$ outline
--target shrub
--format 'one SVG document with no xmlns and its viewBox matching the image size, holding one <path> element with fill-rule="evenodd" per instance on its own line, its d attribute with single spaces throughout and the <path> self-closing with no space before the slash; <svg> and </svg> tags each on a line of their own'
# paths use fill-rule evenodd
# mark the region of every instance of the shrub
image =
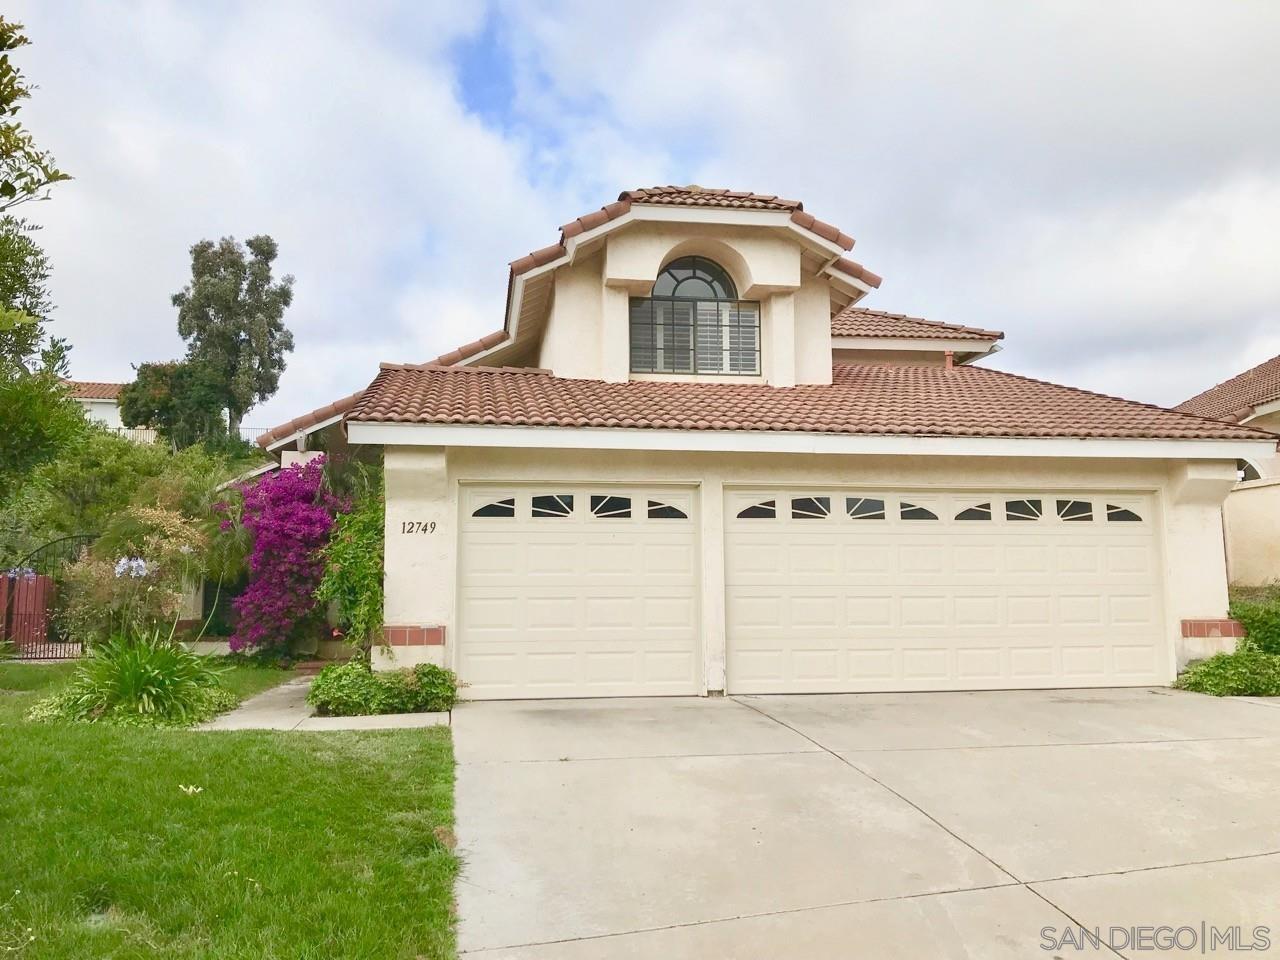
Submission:
<svg viewBox="0 0 1280 960">
<path fill-rule="evenodd" d="M 339 623 L 348 642 L 365 650 L 381 639 L 383 600 L 384 500 L 381 483 L 377 482 L 362 496 L 357 499 L 351 512 L 337 518 L 332 536 L 323 552 L 325 571 L 316 594 L 318 603 L 335 605 Z"/>
<path fill-rule="evenodd" d="M 1280 590 L 1274 583 L 1265 587 L 1253 588 L 1233 588 L 1229 610 L 1230 616 L 1242 623 L 1246 628 L 1251 644 L 1261 651 L 1269 654 L 1280 655 Z"/>
<path fill-rule="evenodd" d="M 1177 679 L 1174 686 L 1180 689 L 1218 696 L 1280 696 L 1280 656 L 1261 651 L 1249 643 L 1244 643 L 1235 653 L 1221 653 L 1207 659 L 1192 663 Z"/>
<path fill-rule="evenodd" d="M 184 725 L 200 722 L 236 704 L 236 697 L 219 686 L 219 674 L 204 659 L 163 638 L 156 634 L 133 637 L 119 634 L 93 649 L 77 670 L 67 688 L 35 704 L 28 716 L 33 720 L 103 721 L 145 725 Z"/>
<path fill-rule="evenodd" d="M 445 711 L 452 708 L 457 699 L 457 681 L 452 672 L 431 664 L 423 664 L 409 669 L 373 672 L 362 660 L 353 660 L 346 663 L 326 666 L 316 678 L 308 694 L 308 701 L 323 715 L 344 716 Z"/>
<path fill-rule="evenodd" d="M 296 465 L 240 487 L 240 504 L 222 503 L 214 507 L 226 517 L 222 522 L 228 531 L 238 522 L 249 530 L 254 542 L 249 561 L 250 581 L 234 604 L 238 616 L 235 633 L 230 639 L 231 650 L 238 651 L 251 647 L 284 646 L 309 622 L 316 622 L 315 594 L 325 570 L 320 550 L 328 542 L 334 514 L 346 506 L 323 489 L 323 457 L 302 465 Z"/>
<path fill-rule="evenodd" d="M 137 635 L 170 629 L 180 613 L 188 587 L 199 578 L 204 539 L 196 524 L 173 511 L 152 507 L 128 507 L 89 551 L 65 571 L 61 618 L 69 637 L 90 645 L 115 634 Z"/>
</svg>

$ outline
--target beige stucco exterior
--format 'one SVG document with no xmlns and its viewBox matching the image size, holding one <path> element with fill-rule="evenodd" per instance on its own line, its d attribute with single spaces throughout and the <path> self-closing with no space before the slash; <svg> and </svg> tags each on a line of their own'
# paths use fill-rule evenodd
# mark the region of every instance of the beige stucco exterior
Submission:
<svg viewBox="0 0 1280 960">
<path fill-rule="evenodd" d="M 387 446 L 385 453 L 387 501 L 386 623 L 446 627 L 445 646 L 379 650 L 375 660 L 381 668 L 430 661 L 452 666 L 455 651 L 459 505 L 459 491 L 465 484 L 528 482 L 670 484 L 694 488 L 697 502 L 702 691 L 724 690 L 726 650 L 724 491 L 736 485 L 849 485 L 948 490 L 1134 491 L 1153 494 L 1158 508 L 1158 537 L 1163 567 L 1164 633 L 1168 640 L 1167 680 L 1192 653 L 1181 644 L 1180 620 L 1225 616 L 1228 597 L 1220 507 L 1235 478 L 1232 461 L 1105 460 L 1044 458 L 853 456 L 761 453 L 718 454 L 668 451 L 524 450 L 499 448 Z M 435 524 L 431 534 L 402 533 L 409 522 Z"/>
<path fill-rule="evenodd" d="M 700 255 L 715 260 L 731 275 L 741 299 L 761 302 L 761 376 L 731 378 L 738 382 L 763 382 L 778 386 L 831 383 L 831 290 L 828 278 L 805 268 L 804 246 L 790 234 L 750 227 L 719 227 L 712 234 L 701 224 L 651 221 L 633 224 L 604 238 L 601 248 L 558 269 L 537 365 L 566 378 L 623 382 L 631 379 L 628 330 L 630 297 L 648 295 L 664 265 L 677 257 Z M 676 380 L 713 380 L 718 378 L 670 376 Z"/>
<path fill-rule="evenodd" d="M 1228 554 L 1228 574 L 1232 582 L 1244 585 L 1260 585 L 1280 580 L 1280 477 L 1272 477 L 1237 484 L 1223 504 L 1223 518 Z"/>
</svg>

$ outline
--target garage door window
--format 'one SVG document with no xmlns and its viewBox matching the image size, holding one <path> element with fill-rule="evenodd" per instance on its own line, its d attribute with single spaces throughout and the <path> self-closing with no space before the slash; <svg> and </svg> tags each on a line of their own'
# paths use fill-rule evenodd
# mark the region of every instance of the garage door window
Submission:
<svg viewBox="0 0 1280 960">
<path fill-rule="evenodd" d="M 532 517 L 537 518 L 569 517 L 573 511 L 574 496 L 570 494 L 560 494 L 558 495 L 540 495 L 532 497 Z"/>
<path fill-rule="evenodd" d="M 900 518 L 903 520 L 937 520 L 938 518 L 934 512 L 924 507 L 903 500 L 900 504 Z"/>
<path fill-rule="evenodd" d="M 808 497 L 792 498 L 791 503 L 791 515 L 793 519 L 820 519 L 830 516 L 830 497 Z"/>
<path fill-rule="evenodd" d="M 962 510 L 956 514 L 955 519 L 958 521 L 988 521 L 992 520 L 991 502 L 987 502 L 974 505 Z"/>
<path fill-rule="evenodd" d="M 1107 508 L 1107 520 L 1113 522 L 1139 522 L 1143 519 L 1132 510 L 1114 505 L 1108 503 Z"/>
<path fill-rule="evenodd" d="M 848 497 L 845 502 L 848 515 L 852 520 L 886 520 L 885 505 L 884 500 L 879 499 L 856 497 Z"/>
<path fill-rule="evenodd" d="M 746 507 L 737 514 L 738 519 L 774 519 L 776 516 L 776 500 L 768 500 Z"/>
<path fill-rule="evenodd" d="M 1005 505 L 1005 516 L 1008 521 L 1035 521 L 1041 519 L 1043 514 L 1042 507 L 1042 501 L 1038 499 L 1008 500 Z"/>
<path fill-rule="evenodd" d="M 472 516 L 479 518 L 513 518 L 515 514 L 515 499 L 511 497 L 485 504 L 473 511 Z"/>
<path fill-rule="evenodd" d="M 688 519 L 687 514 L 682 510 L 672 505 L 649 499 L 647 509 L 648 519 Z"/>
<path fill-rule="evenodd" d="M 611 495 L 592 495 L 590 499 L 591 509 L 593 516 L 601 518 L 610 518 L 623 519 L 631 517 L 631 498 Z"/>
<path fill-rule="evenodd" d="M 1064 521 L 1086 522 L 1093 521 L 1092 502 L 1080 500 L 1058 499 L 1057 504 L 1057 513 L 1059 518 Z"/>
</svg>

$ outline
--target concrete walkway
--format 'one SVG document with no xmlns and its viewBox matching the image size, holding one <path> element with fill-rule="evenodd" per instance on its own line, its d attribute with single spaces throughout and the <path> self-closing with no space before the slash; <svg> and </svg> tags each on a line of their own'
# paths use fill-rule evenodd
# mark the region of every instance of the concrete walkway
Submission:
<svg viewBox="0 0 1280 960">
<path fill-rule="evenodd" d="M 484 703 L 465 703 L 455 711 L 457 833 L 464 866 L 457 887 L 460 953 L 486 960 L 649 960 L 862 958 L 1019 960 L 1039 956 L 1147 956 L 1146 950 L 1059 946 L 1078 922 L 1087 928 L 1194 927 L 1194 936 L 1239 926 L 1239 944 L 1253 944 L 1256 929 L 1280 930 L 1280 714 L 1275 705 L 1218 699 L 1164 689 Z"/>
<path fill-rule="evenodd" d="M 248 699 L 233 710 L 195 729 L 208 731 L 243 730 L 276 730 L 319 731 L 421 728 L 449 724 L 450 713 L 423 713 L 344 717 L 318 717 L 306 700 L 313 676 L 300 676 Z"/>
</svg>

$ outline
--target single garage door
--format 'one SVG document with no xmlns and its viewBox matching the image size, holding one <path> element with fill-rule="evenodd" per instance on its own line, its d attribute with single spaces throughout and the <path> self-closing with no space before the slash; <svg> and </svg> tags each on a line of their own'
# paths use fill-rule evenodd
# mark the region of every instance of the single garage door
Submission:
<svg viewBox="0 0 1280 960">
<path fill-rule="evenodd" d="M 729 492 L 726 506 L 727 686 L 734 693 L 992 689 L 1142 685 L 1168 682 L 1170 667 L 1161 611 L 1161 579 L 1152 498 L 1130 494 L 1062 493 L 921 493 L 874 490 L 764 490 Z"/>
<path fill-rule="evenodd" d="M 696 694 L 699 690 L 697 559 L 693 491 L 686 489 L 553 485 L 540 487 L 463 487 L 461 496 L 458 671 L 466 697 L 474 699 Z"/>
</svg>

